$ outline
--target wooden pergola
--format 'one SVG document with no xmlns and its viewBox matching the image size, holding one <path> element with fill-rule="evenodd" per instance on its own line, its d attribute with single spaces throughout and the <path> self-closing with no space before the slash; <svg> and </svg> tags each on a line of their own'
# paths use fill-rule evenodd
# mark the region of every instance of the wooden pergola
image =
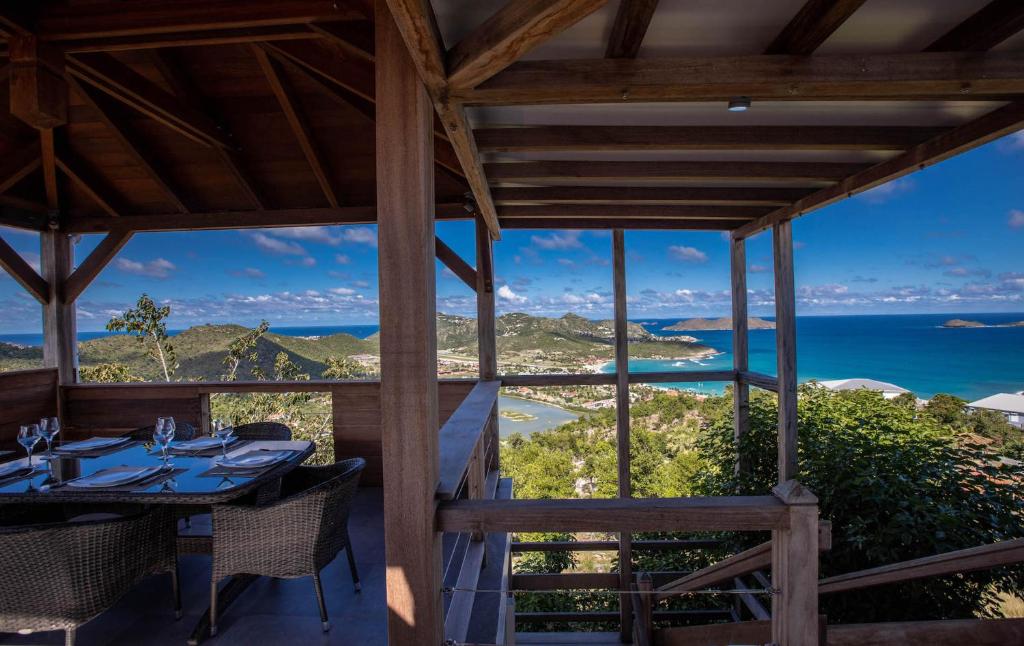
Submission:
<svg viewBox="0 0 1024 646">
<path fill-rule="evenodd" d="M 629 589 L 632 531 L 706 529 L 773 530 L 772 640 L 787 645 L 817 644 L 817 506 L 797 483 L 796 352 L 792 219 L 1022 129 L 1024 120 L 1024 3 L 1013 0 L 912 1 L 790 0 L 768 3 L 711 3 L 682 0 L 190 0 L 69 0 L 7 4 L 0 12 L 7 62 L 0 68 L 11 109 L 0 116 L 0 224 L 41 232 L 42 250 L 39 274 L 0 239 L 0 263 L 43 307 L 46 365 L 56 369 L 59 401 L 84 406 L 76 380 L 75 301 L 135 232 L 377 223 L 379 240 L 381 352 L 378 435 L 355 447 L 378 446 L 384 485 L 390 642 L 439 645 L 445 637 L 439 531 L 618 531 L 620 589 Z M 517 376 L 496 374 L 492 246 L 504 228 L 613 229 L 617 374 L 610 375 Z M 735 383 L 735 433 L 747 431 L 749 387 L 774 390 L 779 396 L 779 489 L 759 498 L 633 500 L 629 489 L 629 384 L 686 379 Z M 627 368 L 625 229 L 730 231 L 735 367 L 725 372 L 631 375 Z M 493 411 L 498 385 L 608 383 L 618 386 L 619 501 L 448 501 L 468 478 L 477 498 L 497 460 Z M 439 258 L 477 293 L 481 381 L 439 433 L 434 257 Z M 774 238 L 778 375 L 751 374 L 748 366 L 745 239 L 770 229 Z M 439 219 L 476 219 L 477 258 L 472 265 L 435 237 Z M 76 262 L 70 237 L 83 233 L 106 234 L 92 254 Z M 637 610 L 622 596 L 622 637 L 645 635 L 630 626 Z M 438 444 L 447 440 L 458 449 L 443 456 Z"/>
</svg>

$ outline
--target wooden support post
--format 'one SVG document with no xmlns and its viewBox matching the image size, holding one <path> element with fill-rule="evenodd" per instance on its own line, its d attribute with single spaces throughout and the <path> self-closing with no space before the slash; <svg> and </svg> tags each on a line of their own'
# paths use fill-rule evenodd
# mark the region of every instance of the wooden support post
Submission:
<svg viewBox="0 0 1024 646">
<path fill-rule="evenodd" d="M 619 498 L 631 498 L 630 434 L 629 361 L 628 343 L 624 234 L 623 229 L 614 229 L 613 234 L 614 333 L 615 338 L 616 394 L 618 486 Z M 632 581 L 631 554 L 631 534 L 619 533 L 619 558 L 620 590 L 627 591 Z M 620 638 L 627 642 L 632 636 L 632 607 L 630 596 L 624 592 L 620 596 Z"/>
<path fill-rule="evenodd" d="M 749 342 L 745 240 L 740 238 L 732 238 L 730 242 L 731 248 L 731 278 L 733 367 L 737 374 L 737 378 L 734 382 L 734 404 L 733 409 L 734 431 L 734 440 L 737 452 L 735 468 L 737 475 L 747 472 L 747 462 L 740 449 L 741 440 L 749 430 L 750 425 L 749 410 L 749 386 L 746 381 L 740 378 L 740 373 L 749 371 Z"/>
<path fill-rule="evenodd" d="M 49 286 L 47 302 L 43 308 L 44 366 L 57 368 L 59 383 L 63 385 L 75 383 L 77 379 L 77 348 L 75 311 L 73 302 L 66 302 L 63 296 L 63 287 L 73 265 L 73 248 L 69 236 L 65 233 L 53 230 L 40 233 L 41 249 L 41 264 L 42 276 Z"/>
<path fill-rule="evenodd" d="M 819 646 L 818 595 L 818 515 L 817 498 L 794 480 L 790 480 L 773 488 L 773 493 L 788 506 L 789 523 L 787 528 L 772 531 L 772 582 L 775 592 L 772 597 L 772 639 L 774 643 L 787 646 Z"/>
<path fill-rule="evenodd" d="M 489 228 L 482 216 L 477 215 L 475 222 L 476 254 L 476 281 L 479 373 L 480 380 L 495 380 L 497 373 L 496 322 L 494 282 L 493 243 Z M 492 448 L 487 461 L 487 470 L 499 469 L 499 424 L 497 406 L 495 406 L 487 432 L 487 440 Z"/>
<path fill-rule="evenodd" d="M 633 642 L 639 646 L 651 646 L 653 642 L 653 620 L 654 590 L 652 576 L 648 573 L 644 572 L 637 575 L 635 602 L 637 615 L 633 637 Z"/>
<path fill-rule="evenodd" d="M 376 143 L 377 196 L 379 250 L 381 377 L 380 387 L 388 630 L 389 644 L 441 644 L 443 639 L 442 560 L 440 534 L 435 531 L 435 493 L 439 478 L 438 392 L 437 385 L 433 162 L 433 108 L 385 2 L 377 0 L 375 32 L 377 106 Z"/>
<path fill-rule="evenodd" d="M 798 438 L 797 417 L 796 334 L 795 307 L 795 291 L 793 257 L 792 224 L 789 219 L 774 225 L 773 232 L 776 327 L 777 376 L 778 384 L 778 458 L 779 482 L 782 483 L 795 478 L 797 474 L 797 442 Z"/>
</svg>

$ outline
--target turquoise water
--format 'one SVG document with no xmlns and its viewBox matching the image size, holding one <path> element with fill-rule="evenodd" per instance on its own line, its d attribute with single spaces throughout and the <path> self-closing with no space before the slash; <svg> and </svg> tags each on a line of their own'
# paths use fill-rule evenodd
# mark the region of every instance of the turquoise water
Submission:
<svg viewBox="0 0 1024 646">
<path fill-rule="evenodd" d="M 499 411 L 514 411 L 530 415 L 536 419 L 518 421 L 499 417 L 499 437 L 504 438 L 513 433 L 517 432 L 527 436 L 535 432 L 546 430 L 577 419 L 579 415 L 561 408 L 539 402 L 504 396 L 500 396 L 499 401 Z"/>
<path fill-rule="evenodd" d="M 967 318 L 994 326 L 1024 319 L 1024 314 L 930 314 L 925 315 L 798 317 L 797 361 L 799 381 L 862 377 L 895 383 L 927 399 L 937 393 L 950 393 L 972 401 L 997 392 L 1013 392 L 1024 390 L 1024 327 L 941 328 L 943 322 L 952 318 Z M 695 336 L 704 344 L 722 352 L 697 363 L 632 359 L 629 370 L 636 372 L 714 370 L 732 368 L 732 339 L 729 331 L 668 332 L 662 329 L 679 319 L 647 320 L 639 321 L 650 331 L 667 335 L 678 334 Z M 753 330 L 750 334 L 750 367 L 754 371 L 772 375 L 776 374 L 774 330 Z M 725 384 L 717 383 L 698 384 L 681 383 L 665 385 L 720 394 Z M 614 364 L 609 364 L 604 371 L 614 371 Z"/>
</svg>

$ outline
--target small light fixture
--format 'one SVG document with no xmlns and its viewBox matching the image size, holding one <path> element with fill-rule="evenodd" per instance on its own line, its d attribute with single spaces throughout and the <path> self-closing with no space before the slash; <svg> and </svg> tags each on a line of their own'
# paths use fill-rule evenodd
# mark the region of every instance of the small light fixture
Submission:
<svg viewBox="0 0 1024 646">
<path fill-rule="evenodd" d="M 751 100 L 749 97 L 741 96 L 730 98 L 728 105 L 728 110 L 732 112 L 742 112 L 748 110 L 751 106 Z"/>
</svg>

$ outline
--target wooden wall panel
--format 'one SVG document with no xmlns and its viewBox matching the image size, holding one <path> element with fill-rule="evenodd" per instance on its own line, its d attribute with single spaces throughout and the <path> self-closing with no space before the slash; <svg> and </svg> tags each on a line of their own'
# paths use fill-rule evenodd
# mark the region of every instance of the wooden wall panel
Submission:
<svg viewBox="0 0 1024 646">
<path fill-rule="evenodd" d="M 173 416 L 177 422 L 187 422 L 199 428 L 201 423 L 200 388 L 187 383 L 164 386 L 80 385 L 64 388 L 66 437 L 72 439 L 92 436 L 117 435 L 129 430 L 154 424 L 158 416 Z"/>
<path fill-rule="evenodd" d="M 50 417 L 57 414 L 57 371 L 53 368 L 39 369 L 0 373 L 0 450 L 21 450 L 16 441 L 18 428 L 23 424 L 37 422 L 42 417 Z"/>
</svg>

